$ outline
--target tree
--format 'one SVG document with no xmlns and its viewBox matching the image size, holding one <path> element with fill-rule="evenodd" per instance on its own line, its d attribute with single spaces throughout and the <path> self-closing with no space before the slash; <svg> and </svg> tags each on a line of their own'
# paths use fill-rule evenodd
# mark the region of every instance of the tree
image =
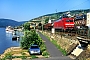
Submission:
<svg viewBox="0 0 90 60">
<path fill-rule="evenodd" d="M 45 23 L 48 23 L 49 19 L 49 18 L 48 16 L 45 20 Z"/>
<path fill-rule="evenodd" d="M 28 22 L 24 23 L 23 28 L 24 26 L 24 30 L 30 30 L 30 24 L 31 23 Z"/>
<path fill-rule="evenodd" d="M 42 43 L 42 41 L 38 35 L 35 30 L 31 30 L 29 31 L 25 31 L 25 34 L 23 38 L 22 39 L 20 44 L 22 48 L 27 49 L 33 44 L 37 44 L 39 47 Z"/>
</svg>

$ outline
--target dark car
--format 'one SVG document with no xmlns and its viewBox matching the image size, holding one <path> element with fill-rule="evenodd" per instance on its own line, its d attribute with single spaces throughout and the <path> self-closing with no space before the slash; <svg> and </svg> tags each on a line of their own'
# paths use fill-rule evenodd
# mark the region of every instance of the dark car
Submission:
<svg viewBox="0 0 90 60">
<path fill-rule="evenodd" d="M 29 49 L 30 54 L 40 54 L 40 52 L 41 52 L 39 47 L 37 46 L 39 45 L 31 45 Z"/>
</svg>

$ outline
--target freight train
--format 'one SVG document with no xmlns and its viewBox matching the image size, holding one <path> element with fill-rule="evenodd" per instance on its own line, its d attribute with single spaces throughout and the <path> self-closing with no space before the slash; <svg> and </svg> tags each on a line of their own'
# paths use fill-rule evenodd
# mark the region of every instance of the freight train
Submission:
<svg viewBox="0 0 90 60">
<path fill-rule="evenodd" d="M 52 29 L 52 28 L 56 29 L 69 30 L 73 30 L 74 28 L 74 18 L 72 17 L 67 16 L 69 15 L 64 14 L 63 16 L 58 19 L 53 21 L 52 23 L 48 23 L 44 25 L 44 29 Z"/>
<path fill-rule="evenodd" d="M 66 15 L 64 15 L 57 20 L 53 21 L 55 22 L 45 24 L 44 27 L 46 29 L 50 29 L 54 28 L 57 29 L 61 29 L 65 31 L 68 30 L 72 31 L 71 30 L 78 32 L 76 33 L 82 35 L 87 35 L 88 34 L 88 30 L 90 30 L 90 13 L 85 14 L 76 15 L 73 17 L 69 17 Z"/>
<path fill-rule="evenodd" d="M 51 30 L 53 28 L 52 23 L 48 23 L 44 25 L 44 29 L 47 30 Z"/>
</svg>

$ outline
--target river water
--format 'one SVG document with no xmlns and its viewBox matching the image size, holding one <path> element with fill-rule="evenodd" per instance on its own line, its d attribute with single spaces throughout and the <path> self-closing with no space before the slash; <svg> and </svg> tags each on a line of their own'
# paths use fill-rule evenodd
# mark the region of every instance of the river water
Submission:
<svg viewBox="0 0 90 60">
<path fill-rule="evenodd" d="M 15 40 L 14 42 L 12 39 L 12 33 L 7 33 L 5 29 L 6 28 L 0 28 L 0 54 L 2 54 L 7 48 L 15 46 L 20 46 L 20 42 Z"/>
</svg>

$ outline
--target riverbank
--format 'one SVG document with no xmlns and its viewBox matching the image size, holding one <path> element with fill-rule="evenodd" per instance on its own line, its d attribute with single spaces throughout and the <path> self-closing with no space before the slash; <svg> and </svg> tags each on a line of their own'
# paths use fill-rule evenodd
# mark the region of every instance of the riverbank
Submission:
<svg viewBox="0 0 90 60">
<path fill-rule="evenodd" d="M 2 55 L 1 53 L 0 59 L 6 59 L 19 60 L 26 59 L 29 58 L 27 59 L 40 58 L 44 58 L 44 56 L 40 55 L 30 55 L 28 51 L 29 50 L 22 49 L 19 47 L 11 47 L 7 49 L 6 49 L 4 53 Z"/>
<path fill-rule="evenodd" d="M 22 60 L 22 59 L 25 59 L 27 58 L 30 59 L 34 57 L 34 58 L 44 58 L 42 55 L 34 55 L 34 56 L 30 56 L 29 52 L 28 52 L 28 49 L 27 50 L 24 50 L 19 47 L 11 47 L 11 48 L 9 48 L 7 50 L 5 50 L 4 54 L 2 54 L 0 57 L 2 59 L 3 57 L 5 57 L 5 56 L 14 57 L 13 59 L 16 59 L 16 60 Z M 48 33 L 47 32 L 44 33 L 43 31 L 43 34 L 45 34 L 45 35 L 50 36 L 50 40 L 53 41 L 52 39 L 54 39 L 54 37 L 57 43 L 58 44 L 61 46 L 61 48 L 62 48 L 67 51 L 68 54 L 76 46 L 76 43 L 79 43 L 75 41 L 73 41 L 70 39 L 69 40 L 66 37 L 62 36 L 62 38 L 59 36 L 58 35 L 55 35 L 53 36 L 53 35 L 49 35 L 49 32 Z M 84 50 L 78 57 L 78 60 L 86 59 L 86 60 L 89 60 L 90 59 L 90 45 L 88 45 L 88 48 Z M 57 40 L 60 39 L 60 40 Z M 74 45 L 75 44 L 75 45 Z M 18 59 L 17 59 L 18 58 Z"/>
<path fill-rule="evenodd" d="M 30 55 L 29 51 L 28 51 L 28 48 L 26 49 L 25 48 L 22 48 L 22 46 L 24 47 L 23 44 L 22 45 L 21 47 L 11 47 L 5 50 L 4 53 L 0 56 L 0 59 L 2 59 L 2 60 L 6 60 L 6 59 L 16 59 L 17 60 L 16 58 L 20 58 L 20 60 L 22 59 L 27 59 L 28 58 L 28 59 L 34 59 L 34 58 L 45 58 L 45 57 L 49 57 L 49 54 L 47 53 L 46 48 L 41 38 L 37 34 L 38 40 L 40 42 L 41 41 L 41 45 L 40 45 L 40 48 L 42 53 L 42 55 Z M 24 41 L 27 41 L 26 43 L 28 42 L 28 40 L 25 39 Z M 26 38 L 26 36 L 23 37 L 23 38 Z M 26 31 L 26 32 L 30 32 L 30 31 Z M 31 38 L 34 37 L 32 36 Z M 35 38 L 32 38 L 35 39 Z M 29 41 L 31 41 L 29 40 Z M 28 44 L 30 44 L 28 43 Z M 34 34 L 34 33 L 33 34 Z M 25 34 L 26 35 L 26 34 Z M 27 35 L 28 35 L 28 34 Z M 22 40 L 23 41 L 23 40 Z M 27 47 L 27 46 L 26 47 Z"/>
<path fill-rule="evenodd" d="M 21 50 L 21 48 L 19 47 L 11 47 L 7 49 L 6 49 L 3 54 L 0 55 L 1 60 L 3 57 L 5 57 L 6 54 L 11 52 L 15 50 Z"/>
</svg>

